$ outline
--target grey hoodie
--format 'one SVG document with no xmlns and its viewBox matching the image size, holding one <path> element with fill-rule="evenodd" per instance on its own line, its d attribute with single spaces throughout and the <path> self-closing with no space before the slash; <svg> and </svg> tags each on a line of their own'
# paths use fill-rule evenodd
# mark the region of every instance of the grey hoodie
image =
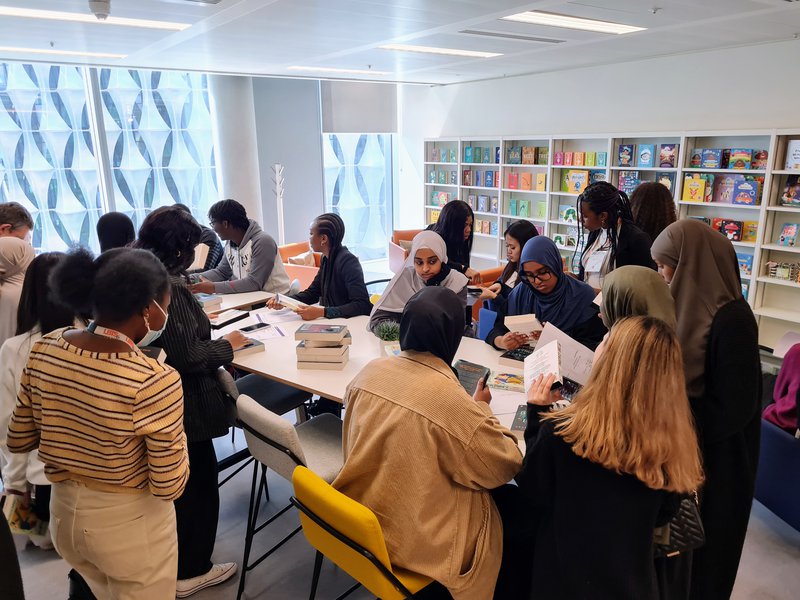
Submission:
<svg viewBox="0 0 800 600">
<path fill-rule="evenodd" d="M 290 286 L 290 280 L 284 268 L 274 239 L 262 230 L 254 220 L 250 219 L 249 224 L 239 247 L 229 241 L 225 245 L 223 258 L 218 267 L 199 274 L 204 278 L 215 283 L 215 292 L 220 294 L 248 292 L 262 290 L 271 292 L 286 293 Z"/>
</svg>

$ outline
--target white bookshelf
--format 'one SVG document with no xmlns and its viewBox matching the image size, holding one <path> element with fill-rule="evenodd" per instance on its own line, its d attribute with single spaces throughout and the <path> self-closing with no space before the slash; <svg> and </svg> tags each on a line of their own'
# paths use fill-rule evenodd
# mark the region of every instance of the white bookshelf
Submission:
<svg viewBox="0 0 800 600">
<path fill-rule="evenodd" d="M 800 263 L 800 248 L 777 245 L 777 238 L 784 223 L 800 223 L 800 207 L 783 207 L 779 201 L 788 177 L 800 175 L 800 170 L 784 168 L 788 140 L 800 140 L 800 129 L 760 130 L 701 131 L 555 135 L 529 134 L 524 135 L 433 138 L 424 141 L 424 220 L 428 225 L 433 211 L 442 210 L 431 199 L 432 192 L 449 194 L 449 199 L 468 200 L 469 195 L 496 197 L 498 212 L 475 211 L 475 219 L 496 223 L 496 234 L 475 231 L 472 256 L 475 268 L 482 269 L 504 264 L 505 252 L 502 233 L 513 220 L 525 219 L 535 224 L 548 236 L 567 236 L 577 228 L 577 224 L 564 221 L 559 213 L 559 206 L 576 205 L 578 194 L 561 190 L 562 171 L 571 169 L 601 172 L 607 181 L 618 186 L 621 171 L 638 171 L 640 181 L 655 181 L 657 177 L 669 175 L 674 178 L 673 194 L 679 218 L 698 217 L 758 222 L 756 240 L 732 242 L 736 251 L 753 255 L 753 276 L 741 278 L 748 287 L 747 298 L 758 318 L 760 343 L 772 347 L 787 330 L 800 331 L 800 283 L 768 277 L 764 268 L 768 261 Z M 751 175 L 764 178 L 760 204 L 752 206 L 713 202 L 689 202 L 681 199 L 684 176 L 704 173 L 718 175 Z M 749 148 L 769 151 L 766 169 L 708 169 L 691 165 L 691 151 L 698 148 Z M 618 165 L 618 147 L 623 144 L 655 146 L 655 162 L 661 144 L 677 144 L 674 167 Z M 606 165 L 554 165 L 555 152 L 606 152 Z M 547 164 L 519 164 L 509 161 L 508 149 L 516 147 L 546 148 Z M 498 171 L 498 186 L 464 185 L 463 170 Z M 545 190 L 516 189 L 508 185 L 509 174 L 531 174 L 533 188 L 538 174 L 545 174 Z M 468 147 L 491 147 L 490 162 L 466 162 L 464 151 Z M 529 201 L 528 215 L 511 214 L 509 208 L 511 199 Z M 562 256 L 571 257 L 576 250 L 574 246 L 559 246 Z M 439 170 L 447 172 L 447 183 L 439 183 Z M 436 171 L 436 182 L 430 180 L 430 170 Z M 439 160 L 433 160 L 434 148 L 440 153 Z M 456 183 L 451 183 L 452 171 L 456 171 Z M 440 159 L 446 149 L 448 161 Z"/>
</svg>

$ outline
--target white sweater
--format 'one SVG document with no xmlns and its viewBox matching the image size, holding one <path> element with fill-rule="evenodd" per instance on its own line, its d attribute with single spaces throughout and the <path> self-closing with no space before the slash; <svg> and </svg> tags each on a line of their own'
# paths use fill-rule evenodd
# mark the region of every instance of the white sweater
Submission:
<svg viewBox="0 0 800 600">
<path fill-rule="evenodd" d="M 17 394 L 22 372 L 27 363 L 28 356 L 32 347 L 42 336 L 39 330 L 8 338 L 0 349 L 0 453 L 2 453 L 2 473 L 4 488 L 25 491 L 27 482 L 37 485 L 51 485 L 44 474 L 44 464 L 38 459 L 38 450 L 25 454 L 13 454 L 8 451 L 7 442 L 8 425 L 16 404 Z"/>
</svg>

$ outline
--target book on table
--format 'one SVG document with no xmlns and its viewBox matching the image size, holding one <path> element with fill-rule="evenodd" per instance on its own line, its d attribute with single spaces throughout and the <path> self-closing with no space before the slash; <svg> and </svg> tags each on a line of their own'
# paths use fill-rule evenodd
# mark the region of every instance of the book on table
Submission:
<svg viewBox="0 0 800 600">
<path fill-rule="evenodd" d="M 306 323 L 295 331 L 295 339 L 299 341 L 303 340 L 322 341 L 340 343 L 348 332 L 347 325 L 341 325 L 314 323 Z"/>
<path fill-rule="evenodd" d="M 265 345 L 261 341 L 251 338 L 247 338 L 247 344 L 241 348 L 233 351 L 234 359 L 240 358 L 247 355 L 255 353 L 265 351 Z"/>
<path fill-rule="evenodd" d="M 349 350 L 350 346 L 341 346 L 321 348 L 305 348 L 305 341 L 301 341 L 296 348 L 296 353 L 299 361 L 308 362 L 321 362 L 330 363 L 337 362 L 344 363 L 349 360 Z"/>
<path fill-rule="evenodd" d="M 249 312 L 235 309 L 230 309 L 210 316 L 209 319 L 212 329 L 218 329 L 241 320 L 249 316 Z"/>
<path fill-rule="evenodd" d="M 297 368 L 301 370 L 342 370 L 347 363 L 348 362 L 314 362 L 297 360 Z"/>
<path fill-rule="evenodd" d="M 457 371 L 459 381 L 466 391 L 471 395 L 475 393 L 479 381 L 490 373 L 490 369 L 481 365 L 464 360 L 458 359 L 453 366 Z"/>
<path fill-rule="evenodd" d="M 284 294 L 275 293 L 275 300 L 282 305 L 287 308 L 295 312 L 296 312 L 300 309 L 309 307 L 308 305 L 291 297 Z"/>
<path fill-rule="evenodd" d="M 222 305 L 222 297 L 216 294 L 194 293 L 195 298 L 206 311 L 209 311 Z"/>
<path fill-rule="evenodd" d="M 311 340 L 307 339 L 303 340 L 305 344 L 305 348 L 323 348 L 336 347 L 344 345 L 352 345 L 352 336 L 348 331 L 343 338 L 339 341 Z"/>
<path fill-rule="evenodd" d="M 513 350 L 509 350 L 501 354 L 498 359 L 498 364 L 505 366 L 521 370 L 523 369 L 523 362 L 525 358 L 533 352 L 533 347 L 527 345 L 523 345 Z"/>
</svg>

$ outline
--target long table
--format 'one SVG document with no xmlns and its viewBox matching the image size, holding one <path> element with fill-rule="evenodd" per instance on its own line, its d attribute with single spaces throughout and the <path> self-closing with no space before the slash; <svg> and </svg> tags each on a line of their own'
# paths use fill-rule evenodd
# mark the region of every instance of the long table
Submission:
<svg viewBox="0 0 800 600">
<path fill-rule="evenodd" d="M 222 299 L 222 305 L 206 310 L 207 313 L 211 314 L 233 309 L 237 309 L 248 310 L 255 305 L 264 303 L 275 294 L 272 293 L 259 290 L 259 291 L 239 293 L 223 294 L 218 294 Z"/>
</svg>

